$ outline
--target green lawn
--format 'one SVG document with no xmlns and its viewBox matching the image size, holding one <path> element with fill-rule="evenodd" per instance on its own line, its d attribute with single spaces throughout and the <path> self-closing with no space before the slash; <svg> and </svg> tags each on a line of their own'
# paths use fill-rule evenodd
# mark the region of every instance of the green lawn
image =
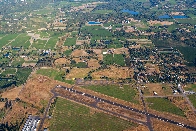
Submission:
<svg viewBox="0 0 196 131">
<path fill-rule="evenodd" d="M 190 95 L 188 96 L 190 101 L 191 101 L 194 107 L 196 108 L 196 95 L 194 94 L 195 95 Z"/>
<path fill-rule="evenodd" d="M 158 111 L 171 113 L 177 115 L 181 116 L 185 116 L 184 112 L 179 108 L 167 99 L 165 98 L 147 98 L 146 100 L 148 103 L 149 108 L 153 109 Z"/>
<path fill-rule="evenodd" d="M 82 88 L 86 88 L 100 93 L 110 96 L 120 99 L 130 102 L 132 102 L 138 104 L 139 104 L 138 96 L 137 93 L 136 89 L 134 89 L 128 86 L 129 85 L 124 85 L 123 88 L 118 87 L 120 86 L 112 85 L 93 85 L 89 86 L 85 86 Z"/>
<path fill-rule="evenodd" d="M 132 123 L 116 117 L 104 113 L 98 112 L 96 112 L 92 113 L 90 109 L 88 107 L 71 102 L 65 99 L 59 98 L 58 97 L 56 104 L 53 115 L 52 119 L 50 121 L 49 131 L 61 131 L 65 130 L 76 131 L 90 131 L 94 130 L 99 131 L 118 131 L 128 129 L 130 129 L 137 126 L 136 124 Z"/>
</svg>

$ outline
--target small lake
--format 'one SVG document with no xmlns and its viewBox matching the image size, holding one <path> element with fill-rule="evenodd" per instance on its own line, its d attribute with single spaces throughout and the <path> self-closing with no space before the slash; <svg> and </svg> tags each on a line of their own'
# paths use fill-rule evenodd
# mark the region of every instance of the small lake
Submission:
<svg viewBox="0 0 196 131">
<path fill-rule="evenodd" d="M 138 12 L 132 11 L 127 9 L 123 9 L 122 12 L 127 13 L 134 15 L 138 15 L 140 13 Z"/>
<path fill-rule="evenodd" d="M 188 17 L 184 15 L 174 15 L 176 16 L 171 16 L 175 19 L 183 19 Z"/>
<path fill-rule="evenodd" d="M 159 16 L 158 18 L 163 19 L 167 19 L 172 18 L 170 16 L 166 14 L 166 15 Z"/>
</svg>

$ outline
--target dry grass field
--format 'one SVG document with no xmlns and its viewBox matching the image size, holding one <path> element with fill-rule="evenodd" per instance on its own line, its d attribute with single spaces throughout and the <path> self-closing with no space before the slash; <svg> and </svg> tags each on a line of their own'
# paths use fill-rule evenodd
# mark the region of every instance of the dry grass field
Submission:
<svg viewBox="0 0 196 131">
<path fill-rule="evenodd" d="M 142 88 L 143 92 L 144 92 L 144 96 L 151 96 L 155 94 L 152 92 L 155 92 L 160 96 L 172 95 L 172 90 L 170 86 L 173 86 L 171 84 L 167 84 L 157 83 L 149 83 L 145 85 L 146 86 Z"/>
<path fill-rule="evenodd" d="M 133 69 L 129 69 L 128 67 L 126 68 L 121 68 L 121 67 L 119 68 L 114 66 L 110 66 L 110 69 L 105 69 L 98 71 L 92 73 L 93 80 L 94 79 L 100 79 L 100 77 L 105 76 L 107 76 L 109 78 L 116 79 L 123 78 L 123 79 L 131 77 L 132 79 L 133 75 Z"/>
<path fill-rule="evenodd" d="M 180 127 L 176 125 L 161 121 L 154 118 L 151 118 L 152 124 L 153 122 L 153 127 L 155 131 L 191 131 L 185 128 L 181 127 Z"/>
<path fill-rule="evenodd" d="M 6 90 L 8 91 L 2 93 L 1 96 L 2 94 L 2 98 L 8 98 L 10 100 L 15 100 L 15 98 L 17 98 L 19 94 L 20 90 L 21 92 L 22 86 L 19 87 L 17 87 L 10 90 Z"/>
<path fill-rule="evenodd" d="M 55 65 L 58 65 L 67 64 L 65 65 L 70 64 L 70 60 L 69 60 L 65 58 L 58 58 L 60 59 L 56 59 L 54 62 Z"/>
<path fill-rule="evenodd" d="M 87 68 L 72 68 L 69 74 L 66 75 L 66 79 L 80 78 L 85 78 L 83 77 L 87 76 L 88 72 L 92 70 L 93 69 Z"/>
</svg>

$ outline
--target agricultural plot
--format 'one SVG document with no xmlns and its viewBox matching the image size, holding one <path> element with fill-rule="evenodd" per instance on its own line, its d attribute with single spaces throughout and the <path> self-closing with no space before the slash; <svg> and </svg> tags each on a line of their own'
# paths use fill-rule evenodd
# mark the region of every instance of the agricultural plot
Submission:
<svg viewBox="0 0 196 131">
<path fill-rule="evenodd" d="M 165 98 L 147 98 L 146 101 L 148 103 L 148 107 L 155 110 L 163 112 L 166 112 L 181 116 L 185 116 L 184 112 L 174 104 L 167 99 Z"/>
<path fill-rule="evenodd" d="M 123 55 L 121 54 L 113 54 L 115 55 L 111 54 L 107 54 L 106 56 L 105 54 L 103 58 L 104 64 L 109 65 L 118 64 L 116 65 L 124 66 L 125 65 L 125 61 Z"/>
<path fill-rule="evenodd" d="M 35 47 L 37 49 L 44 49 L 45 45 L 47 41 L 45 40 L 41 40 L 39 39 L 34 42 L 33 43 L 31 47 Z"/>
<path fill-rule="evenodd" d="M 7 35 L 0 39 L 0 48 L 1 48 L 10 42 L 18 36 L 20 34 L 7 34 Z"/>
<path fill-rule="evenodd" d="M 32 71 L 32 69 L 28 68 L 18 68 L 17 72 L 15 76 L 17 79 L 17 84 L 16 82 L 17 86 L 25 83 L 29 76 Z"/>
<path fill-rule="evenodd" d="M 30 44 L 27 42 L 30 40 L 30 36 L 26 36 L 28 35 L 25 33 L 24 34 L 20 34 L 16 39 L 9 44 L 10 45 L 13 47 L 29 47 Z"/>
<path fill-rule="evenodd" d="M 16 73 L 16 69 L 14 68 L 9 68 L 7 69 L 1 73 L 2 76 L 6 76 L 11 74 L 15 74 Z"/>
<path fill-rule="evenodd" d="M 70 38 L 67 38 L 65 42 L 64 41 L 64 46 L 72 46 L 76 44 L 76 38 L 74 37 Z"/>
<path fill-rule="evenodd" d="M 66 73 L 61 70 L 49 69 L 39 69 L 39 71 L 38 69 L 36 73 L 39 74 L 50 77 L 51 78 L 55 80 L 56 80 L 70 84 L 74 84 L 74 81 L 70 80 L 65 80 L 64 78 L 65 74 Z"/>
<path fill-rule="evenodd" d="M 130 130 L 137 126 L 137 125 L 127 121 L 121 119 L 114 116 L 111 116 L 107 114 L 105 114 L 89 108 L 85 106 L 77 104 L 61 98 L 58 98 L 56 104 L 56 106 L 54 110 L 54 115 L 50 121 L 50 125 L 49 127 L 50 131 L 63 130 L 79 130 L 81 131 L 94 130 L 96 129 L 97 131 L 110 130 L 114 131 L 125 130 Z"/>
<path fill-rule="evenodd" d="M 121 87 L 120 87 L 116 85 L 92 85 L 88 86 L 83 86 L 83 88 L 89 89 L 103 94 L 113 97 L 124 100 L 130 102 L 134 103 L 139 104 L 139 99 L 136 89 L 133 88 L 127 85 L 125 85 Z"/>
<path fill-rule="evenodd" d="M 56 44 L 59 40 L 59 37 L 64 36 L 61 34 L 57 34 L 59 35 L 52 36 L 48 41 L 45 46 L 45 49 L 54 49 Z"/>
</svg>

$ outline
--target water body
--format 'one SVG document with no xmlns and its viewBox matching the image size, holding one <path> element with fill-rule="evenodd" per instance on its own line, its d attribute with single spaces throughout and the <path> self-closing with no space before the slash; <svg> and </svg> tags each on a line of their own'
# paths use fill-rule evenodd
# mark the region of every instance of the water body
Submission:
<svg viewBox="0 0 196 131">
<path fill-rule="evenodd" d="M 127 9 L 123 9 L 122 12 L 124 13 L 128 13 L 134 15 L 138 15 L 140 13 L 138 12 L 132 11 Z"/>
<path fill-rule="evenodd" d="M 188 17 L 184 15 L 174 15 L 176 16 L 171 16 L 175 19 L 183 19 Z"/>
<path fill-rule="evenodd" d="M 166 14 L 166 15 L 159 16 L 158 18 L 163 19 L 170 19 L 171 17 L 170 16 Z"/>
<path fill-rule="evenodd" d="M 101 24 L 101 22 L 89 21 L 88 24 Z"/>
</svg>

